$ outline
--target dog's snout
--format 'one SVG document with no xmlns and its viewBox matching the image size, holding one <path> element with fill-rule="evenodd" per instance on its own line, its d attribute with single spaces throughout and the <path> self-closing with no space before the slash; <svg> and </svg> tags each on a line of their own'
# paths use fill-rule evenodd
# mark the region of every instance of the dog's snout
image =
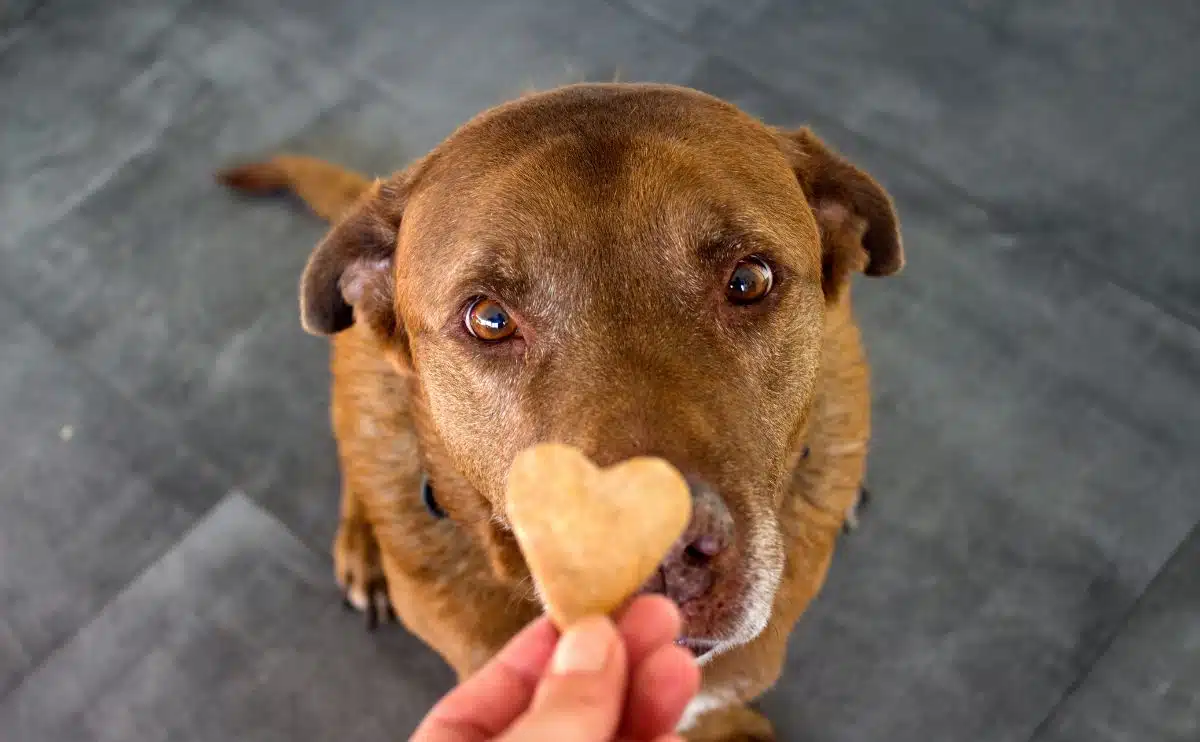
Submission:
<svg viewBox="0 0 1200 742">
<path fill-rule="evenodd" d="M 663 561 L 658 573 L 647 586 L 648 591 L 660 592 L 678 604 L 702 597 L 712 589 L 721 567 L 729 560 L 734 546 L 734 525 L 732 516 L 722 497 L 710 486 L 690 476 L 688 481 L 693 503 L 692 516 L 686 531 L 673 547 Z"/>
</svg>

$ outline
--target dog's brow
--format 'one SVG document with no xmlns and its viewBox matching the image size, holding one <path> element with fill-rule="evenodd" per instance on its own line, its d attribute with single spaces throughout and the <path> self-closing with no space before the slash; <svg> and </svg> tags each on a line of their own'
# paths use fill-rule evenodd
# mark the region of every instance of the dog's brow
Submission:
<svg viewBox="0 0 1200 742">
<path fill-rule="evenodd" d="M 490 251 L 482 251 L 452 275 L 452 283 L 455 292 L 464 296 L 485 295 L 499 299 L 516 300 L 528 290 L 528 280 L 524 273 L 514 264 L 503 256 Z"/>
<path fill-rule="evenodd" d="M 710 231 L 701 238 L 696 253 L 698 258 L 704 266 L 721 266 L 752 251 L 765 242 L 763 236 L 732 222 L 726 222 L 721 227 Z"/>
</svg>

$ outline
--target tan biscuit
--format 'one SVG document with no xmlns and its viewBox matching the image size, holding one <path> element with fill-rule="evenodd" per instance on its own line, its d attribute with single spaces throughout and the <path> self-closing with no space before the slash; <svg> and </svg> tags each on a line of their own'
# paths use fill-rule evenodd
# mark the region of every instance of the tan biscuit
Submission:
<svg viewBox="0 0 1200 742">
<path fill-rule="evenodd" d="M 648 580 L 670 548 L 683 534 L 691 516 L 691 500 L 686 480 L 673 466 L 660 458 L 636 457 L 602 471 L 575 448 L 557 444 L 540 444 L 517 455 L 508 476 L 507 515 L 550 618 L 561 628 L 587 615 L 611 613 Z"/>
</svg>

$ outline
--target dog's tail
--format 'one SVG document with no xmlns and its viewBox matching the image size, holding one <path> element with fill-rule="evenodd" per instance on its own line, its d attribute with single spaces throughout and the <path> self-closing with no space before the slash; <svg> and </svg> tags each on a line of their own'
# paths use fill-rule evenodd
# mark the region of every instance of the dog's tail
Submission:
<svg viewBox="0 0 1200 742">
<path fill-rule="evenodd" d="M 280 155 L 265 161 L 238 165 L 219 171 L 216 175 L 217 181 L 235 190 L 255 194 L 294 193 L 317 215 L 330 222 L 338 220 L 357 199 L 370 188 L 372 181 L 363 175 L 334 164 L 311 157 L 292 155 Z"/>
</svg>

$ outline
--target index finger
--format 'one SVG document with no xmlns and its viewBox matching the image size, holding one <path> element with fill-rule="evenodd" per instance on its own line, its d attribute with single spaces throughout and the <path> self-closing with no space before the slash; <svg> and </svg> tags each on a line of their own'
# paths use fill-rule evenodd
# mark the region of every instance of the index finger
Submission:
<svg viewBox="0 0 1200 742">
<path fill-rule="evenodd" d="M 679 636 L 681 629 L 681 616 L 677 605 L 663 595 L 639 595 L 632 600 L 622 613 L 617 617 L 618 627 L 626 644 L 630 667 L 635 668 L 660 647 L 672 644 Z"/>
<path fill-rule="evenodd" d="M 527 709 L 558 640 L 558 633 L 548 619 L 541 617 L 521 631 L 488 663 L 447 695 L 431 710 L 409 742 L 487 742 L 503 732 Z"/>
</svg>

